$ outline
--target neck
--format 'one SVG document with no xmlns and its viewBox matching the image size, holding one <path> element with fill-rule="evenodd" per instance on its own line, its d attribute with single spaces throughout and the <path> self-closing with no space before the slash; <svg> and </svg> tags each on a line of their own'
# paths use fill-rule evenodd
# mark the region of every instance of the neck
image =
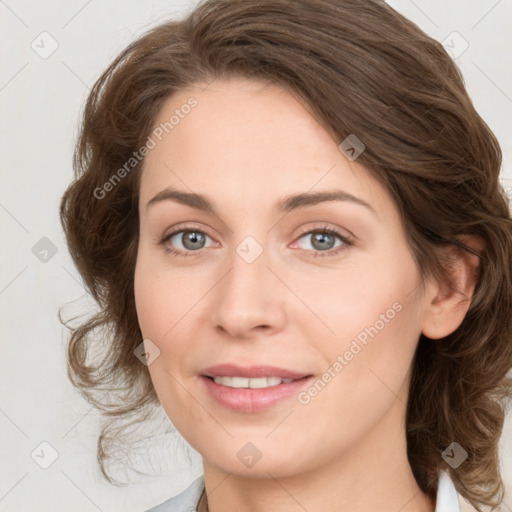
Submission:
<svg viewBox="0 0 512 512">
<path fill-rule="evenodd" d="M 236 510 L 240 512 L 266 512 L 276 510 L 283 512 L 295 512 L 300 509 L 309 510 L 364 512 L 375 509 L 384 512 L 435 512 L 435 500 L 422 492 L 417 484 L 409 464 L 407 456 L 405 432 L 396 430 L 396 421 L 390 421 L 384 418 L 379 426 L 368 433 L 365 439 L 359 440 L 358 444 L 330 463 L 305 471 L 276 476 L 277 472 L 271 468 L 260 468 L 259 474 L 239 475 L 227 472 L 203 459 L 203 465 L 208 507 L 199 508 L 199 512 L 221 512 L 227 510 Z M 404 407 L 398 400 L 397 407 Z"/>
<path fill-rule="evenodd" d="M 371 483 L 366 479 L 356 480 L 352 477 L 348 478 L 341 477 L 334 480 L 314 480 L 304 475 L 302 479 L 282 478 L 247 482 L 232 476 L 224 480 L 210 473 L 208 480 L 205 474 L 206 493 L 201 500 L 198 512 L 218 512 L 228 510 L 237 510 L 237 512 L 266 512 L 277 509 L 281 512 L 295 512 L 299 510 L 323 510 L 327 512 L 349 511 L 354 512 L 366 512 L 371 509 L 383 512 L 435 512 L 436 501 L 423 493 L 417 485 L 412 474 L 405 473 L 402 478 L 395 473 L 393 479 L 380 485 L 374 479 Z"/>
</svg>

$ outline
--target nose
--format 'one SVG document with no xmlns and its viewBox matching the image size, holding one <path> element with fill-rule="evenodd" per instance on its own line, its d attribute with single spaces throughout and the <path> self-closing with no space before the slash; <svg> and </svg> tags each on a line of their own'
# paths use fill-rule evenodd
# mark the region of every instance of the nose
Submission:
<svg viewBox="0 0 512 512">
<path fill-rule="evenodd" d="M 234 251 L 230 261 L 230 269 L 216 287 L 216 293 L 212 297 L 214 302 L 212 320 L 216 329 L 228 334 L 234 338 L 240 339 L 247 338 L 264 332 L 267 336 L 283 329 L 286 320 L 285 307 L 285 295 L 286 289 L 273 272 L 267 267 L 268 261 L 265 250 L 256 260 L 249 262 Z"/>
</svg>

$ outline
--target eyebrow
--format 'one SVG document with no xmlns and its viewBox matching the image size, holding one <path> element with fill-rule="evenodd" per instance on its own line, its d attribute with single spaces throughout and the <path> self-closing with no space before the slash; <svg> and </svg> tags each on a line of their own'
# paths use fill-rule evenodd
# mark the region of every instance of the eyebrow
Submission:
<svg viewBox="0 0 512 512">
<path fill-rule="evenodd" d="M 274 208 L 279 212 L 284 213 L 303 208 L 319 204 L 323 202 L 336 201 L 350 202 L 364 207 L 375 213 L 374 208 L 367 202 L 349 193 L 342 190 L 334 190 L 330 191 L 322 191 L 311 193 L 301 193 L 288 196 L 277 202 Z M 195 193 L 181 191 L 171 187 L 167 187 L 154 196 L 146 205 L 146 210 L 151 206 L 166 201 L 174 201 L 198 210 L 218 215 L 213 205 L 205 196 Z"/>
</svg>

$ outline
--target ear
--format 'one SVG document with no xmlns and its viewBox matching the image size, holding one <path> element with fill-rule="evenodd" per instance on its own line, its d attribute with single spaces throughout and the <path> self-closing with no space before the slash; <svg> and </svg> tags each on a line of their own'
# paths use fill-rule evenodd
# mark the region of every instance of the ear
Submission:
<svg viewBox="0 0 512 512">
<path fill-rule="evenodd" d="M 451 260 L 449 278 L 448 282 L 432 283 L 426 296 L 428 300 L 423 317 L 422 332 L 425 336 L 431 339 L 440 339 L 454 332 L 461 324 L 469 308 L 475 287 L 478 281 L 480 257 L 457 246 L 452 245 L 447 248 Z M 456 237 L 459 241 L 480 255 L 485 245 L 482 239 L 474 234 Z"/>
</svg>

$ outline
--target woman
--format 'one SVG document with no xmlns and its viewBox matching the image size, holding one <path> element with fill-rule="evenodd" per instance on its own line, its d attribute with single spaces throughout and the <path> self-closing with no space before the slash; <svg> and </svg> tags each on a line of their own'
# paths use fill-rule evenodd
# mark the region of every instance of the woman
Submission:
<svg viewBox="0 0 512 512">
<path fill-rule="evenodd" d="M 499 179 L 501 152 L 497 140 L 471 104 L 458 70 L 442 46 L 379 0 L 209 0 L 197 7 L 185 20 L 163 23 L 129 46 L 100 77 L 88 98 L 75 157 L 76 178 L 62 198 L 61 216 L 73 260 L 102 310 L 72 333 L 69 348 L 70 377 L 91 401 L 115 417 L 139 418 L 160 404 L 179 433 L 202 455 L 204 475 L 181 494 L 153 510 L 267 510 L 435 511 L 458 510 L 457 492 L 476 507 L 499 505 L 503 491 L 497 448 L 512 385 L 507 373 L 512 365 L 512 241 L 510 212 Z M 106 477 L 113 426 L 108 423 L 99 439 L 99 461 Z M 90 361 L 95 339 L 108 341 L 98 362 Z M 101 404 L 96 392 L 110 388 L 124 391 L 112 392 L 113 403 Z"/>
</svg>

